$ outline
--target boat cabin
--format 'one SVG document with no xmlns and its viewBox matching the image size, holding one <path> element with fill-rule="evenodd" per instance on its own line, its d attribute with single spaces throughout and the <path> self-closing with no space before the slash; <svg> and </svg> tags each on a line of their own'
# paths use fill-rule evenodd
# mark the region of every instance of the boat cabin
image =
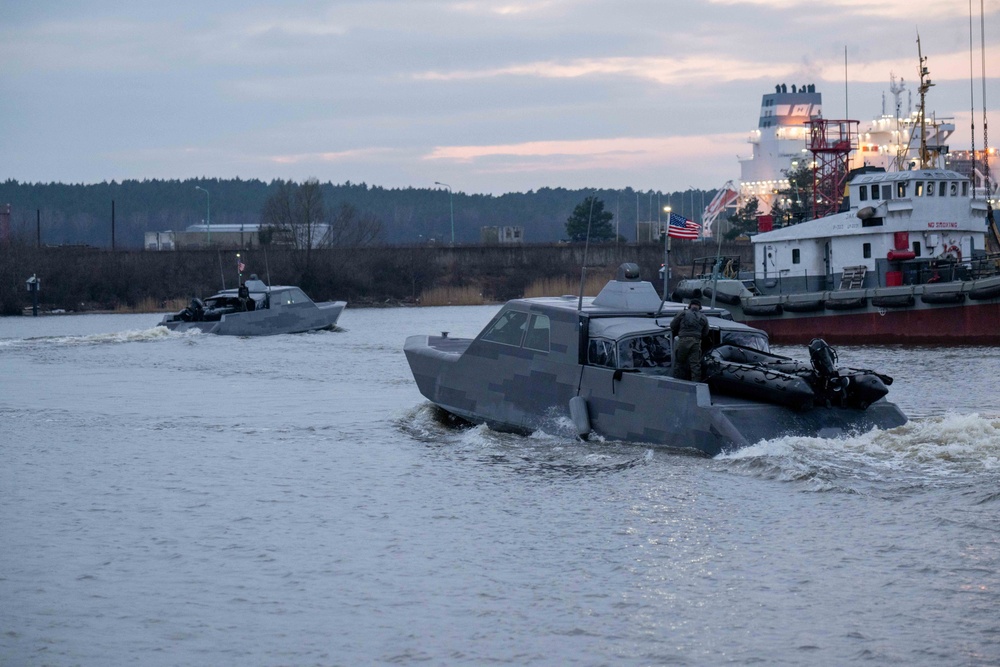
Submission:
<svg viewBox="0 0 1000 667">
<path fill-rule="evenodd" d="M 512 300 L 502 309 L 471 344 L 476 353 L 489 355 L 489 346 L 501 344 L 492 354 L 513 354 L 519 358 L 539 359 L 538 354 L 543 353 L 553 362 L 574 364 L 669 375 L 672 368 L 673 341 L 669 322 L 687 305 L 671 302 L 662 302 L 651 283 L 622 276 L 620 271 L 619 279 L 610 281 L 597 297 L 547 297 Z M 730 313 L 723 309 L 704 308 L 711 329 L 705 351 L 720 345 L 737 345 L 766 352 L 770 351 L 766 332 L 734 321 Z"/>
<path fill-rule="evenodd" d="M 976 258 L 985 254 L 985 227 L 986 201 L 971 199 L 969 180 L 957 172 L 941 169 L 924 169 L 901 172 L 869 171 L 855 176 L 849 183 L 845 197 L 846 209 L 836 214 L 753 236 L 754 254 L 753 278 L 757 289 L 764 294 L 880 287 L 963 278 L 973 268 Z"/>
<path fill-rule="evenodd" d="M 245 282 L 246 292 L 241 295 L 239 289 L 225 289 L 204 300 L 192 299 L 191 305 L 178 314 L 178 318 L 184 321 L 219 321 L 225 315 L 267 309 L 275 309 L 298 304 L 313 304 L 312 300 L 299 288 L 294 286 L 280 286 L 268 287 L 264 282 L 257 279 L 250 279 Z"/>
<path fill-rule="evenodd" d="M 638 318 L 604 318 L 590 320 L 586 364 L 616 369 L 667 374 L 672 370 L 672 338 L 668 321 L 662 323 L 667 326 L 657 326 L 653 320 Z M 737 345 L 765 352 L 769 351 L 767 335 L 763 331 L 741 324 L 715 317 L 709 317 L 710 339 L 704 351 L 723 345 Z"/>
</svg>

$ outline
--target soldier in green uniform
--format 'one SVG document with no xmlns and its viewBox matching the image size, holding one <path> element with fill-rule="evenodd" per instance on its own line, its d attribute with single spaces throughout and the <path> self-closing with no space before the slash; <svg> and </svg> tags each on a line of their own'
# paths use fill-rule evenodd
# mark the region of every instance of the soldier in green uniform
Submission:
<svg viewBox="0 0 1000 667">
<path fill-rule="evenodd" d="M 709 334 L 709 325 L 706 317 L 701 312 L 701 302 L 697 299 L 692 299 L 687 309 L 677 314 L 673 319 L 670 326 L 675 338 L 674 351 L 675 355 L 673 373 L 675 378 L 701 382 L 702 338 Z"/>
</svg>

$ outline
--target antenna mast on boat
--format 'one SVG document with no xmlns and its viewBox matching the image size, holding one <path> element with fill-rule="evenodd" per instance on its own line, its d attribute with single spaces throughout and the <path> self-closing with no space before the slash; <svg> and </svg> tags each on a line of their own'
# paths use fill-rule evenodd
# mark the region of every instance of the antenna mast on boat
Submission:
<svg viewBox="0 0 1000 667">
<path fill-rule="evenodd" d="M 925 96 L 930 87 L 935 86 L 928 77 L 929 71 L 925 65 L 926 57 L 922 56 L 920 38 L 918 33 L 917 38 L 919 66 L 920 85 L 918 89 L 920 97 L 919 107 L 920 125 L 921 136 L 920 137 L 920 168 L 925 169 L 930 168 L 930 158 L 927 146 L 926 135 L 925 100 Z"/>
<path fill-rule="evenodd" d="M 845 43 L 844 52 L 844 59 L 845 81 L 845 118 L 850 118 L 849 109 L 848 82 L 848 58 L 847 47 Z"/>
<path fill-rule="evenodd" d="M 224 290 L 226 289 L 225 284 L 225 277 L 223 264 L 221 256 L 221 249 L 217 249 L 218 258 L 220 267 L 220 273 L 222 281 L 222 289 Z"/>
<path fill-rule="evenodd" d="M 582 312 L 582 303 L 585 287 L 587 263 L 587 259 L 591 229 L 593 207 L 596 199 L 596 190 L 594 194 L 590 196 L 590 207 L 588 219 L 588 224 L 582 265 L 581 268 L 581 277 L 579 298 L 578 305 L 578 312 Z"/>
<path fill-rule="evenodd" d="M 913 136 L 911 132 L 907 138 L 906 146 L 901 143 L 901 138 L 903 134 L 900 124 L 900 120 L 902 113 L 901 101 L 900 96 L 905 89 L 905 81 L 901 76 L 897 85 L 896 76 L 891 71 L 890 76 L 890 86 L 889 90 L 893 97 L 893 120 L 896 132 L 896 154 L 893 159 L 892 166 L 892 171 L 903 171 L 906 160 L 906 156 L 909 151 Z M 909 116 L 910 110 L 908 109 L 907 116 Z"/>
<path fill-rule="evenodd" d="M 986 98 L 985 20 L 984 2 L 980 0 L 980 36 L 983 116 L 983 186 L 983 193 L 986 204 L 986 221 L 987 227 L 986 248 L 989 253 L 1000 252 L 1000 228 L 996 220 L 992 198 L 992 177 L 988 139 L 988 128 Z M 975 111 L 974 92 L 974 70 L 972 53 L 974 46 L 972 12 L 972 0 L 970 0 L 970 89 L 972 126 L 971 124 L 972 140 L 972 171 L 971 175 L 973 195 L 976 199 L 976 167 L 974 135 L 974 115 Z"/>
<path fill-rule="evenodd" d="M 983 131 L 985 172 L 985 187 L 988 209 L 990 208 L 991 186 L 991 170 L 988 140 L 988 130 L 986 106 L 986 78 L 985 71 L 986 67 L 985 48 L 985 34 L 984 5 L 983 0 L 980 0 L 981 57 L 982 59 L 982 92 L 983 114 Z"/>
</svg>

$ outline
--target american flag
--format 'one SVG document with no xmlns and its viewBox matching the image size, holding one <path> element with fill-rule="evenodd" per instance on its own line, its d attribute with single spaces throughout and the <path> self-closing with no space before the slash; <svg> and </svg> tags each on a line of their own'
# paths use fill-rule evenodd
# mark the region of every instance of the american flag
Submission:
<svg viewBox="0 0 1000 667">
<path fill-rule="evenodd" d="M 699 238 L 701 227 L 699 224 L 689 220 L 678 214 L 671 213 L 669 217 L 668 233 L 671 238 L 688 239 L 695 239 Z"/>
</svg>

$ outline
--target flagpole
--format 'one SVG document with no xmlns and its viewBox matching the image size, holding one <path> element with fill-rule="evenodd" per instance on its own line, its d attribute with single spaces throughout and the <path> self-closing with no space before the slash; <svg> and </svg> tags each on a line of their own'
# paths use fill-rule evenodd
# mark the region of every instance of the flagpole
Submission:
<svg viewBox="0 0 1000 667">
<path fill-rule="evenodd" d="M 667 218 L 665 230 L 666 234 L 665 243 L 664 266 L 663 293 L 663 301 L 667 301 L 669 294 L 669 281 L 670 267 L 669 260 L 671 244 L 670 226 L 671 206 L 668 205 L 663 208 Z"/>
<path fill-rule="evenodd" d="M 671 207 L 667 206 L 663 209 L 667 214 L 667 223 L 664 230 L 665 236 L 664 244 L 663 289 L 663 294 L 661 299 L 661 303 L 654 317 L 659 317 L 668 296 L 669 276 L 669 266 L 670 238 L 669 232 L 670 226 L 670 215 Z"/>
</svg>

